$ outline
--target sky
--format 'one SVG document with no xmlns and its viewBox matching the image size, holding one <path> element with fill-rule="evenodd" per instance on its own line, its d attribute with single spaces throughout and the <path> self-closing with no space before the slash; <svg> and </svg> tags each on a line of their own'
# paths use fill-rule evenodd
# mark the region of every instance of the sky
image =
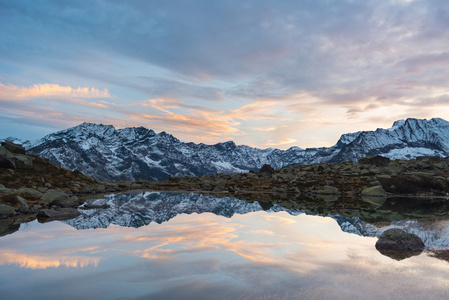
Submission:
<svg viewBox="0 0 449 300">
<path fill-rule="evenodd" d="M 410 118 L 449 118 L 449 1 L 443 0 L 282 0 L 188 0 L 154 0 L 148 1 L 94 0 L 88 1 L 0 0 L 0 139 L 10 136 L 25 139 L 38 139 L 49 133 L 75 126 L 85 122 L 111 124 L 118 128 L 143 126 L 157 132 L 166 131 L 183 141 L 210 144 L 232 140 L 238 143 L 260 148 L 318 147 L 334 145 L 343 133 L 391 127 L 395 120 Z"/>
</svg>

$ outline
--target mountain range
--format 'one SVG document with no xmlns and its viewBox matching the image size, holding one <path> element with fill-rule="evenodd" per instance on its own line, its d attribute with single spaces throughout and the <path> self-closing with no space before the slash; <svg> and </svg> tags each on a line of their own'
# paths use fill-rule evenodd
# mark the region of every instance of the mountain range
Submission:
<svg viewBox="0 0 449 300">
<path fill-rule="evenodd" d="M 21 144 L 28 152 L 48 159 L 53 163 L 70 170 L 77 170 L 100 181 L 145 180 L 165 180 L 172 176 L 200 176 L 206 174 L 246 172 L 259 169 L 266 163 L 277 169 L 295 165 L 348 161 L 356 162 L 361 158 L 370 155 L 379 155 L 394 159 L 411 159 L 421 156 L 440 156 L 445 157 L 449 155 L 449 122 L 439 118 L 427 119 L 410 119 L 396 121 L 391 128 L 343 134 L 335 145 L 331 147 L 312 148 L 302 149 L 298 147 L 292 147 L 286 150 L 270 148 L 260 149 L 242 145 L 237 145 L 231 141 L 211 145 L 182 142 L 166 132 L 157 133 L 144 127 L 116 129 L 111 125 L 86 123 L 48 135 L 41 139 L 32 141 L 22 141 L 12 138 L 5 139 Z"/>
</svg>

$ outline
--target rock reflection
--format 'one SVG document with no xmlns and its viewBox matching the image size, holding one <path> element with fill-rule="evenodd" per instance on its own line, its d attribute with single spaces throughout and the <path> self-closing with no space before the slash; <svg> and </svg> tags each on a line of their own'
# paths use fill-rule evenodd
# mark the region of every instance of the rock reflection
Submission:
<svg viewBox="0 0 449 300">
<path fill-rule="evenodd" d="M 420 255 L 423 252 L 421 251 L 407 251 L 403 250 L 387 249 L 376 249 L 383 255 L 389 257 L 395 260 L 400 261 L 411 257 Z"/>
</svg>

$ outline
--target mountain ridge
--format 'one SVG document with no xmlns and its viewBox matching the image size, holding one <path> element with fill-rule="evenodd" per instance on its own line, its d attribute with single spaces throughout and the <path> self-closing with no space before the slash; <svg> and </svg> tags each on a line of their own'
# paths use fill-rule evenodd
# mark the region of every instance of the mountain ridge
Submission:
<svg viewBox="0 0 449 300">
<path fill-rule="evenodd" d="M 101 181 L 143 180 L 165 180 L 172 176 L 196 176 L 223 173 L 239 173 L 259 169 L 266 163 L 277 169 L 295 165 L 305 165 L 319 163 L 349 161 L 356 162 L 367 155 L 380 155 L 393 159 L 410 159 L 422 156 L 449 156 L 449 122 L 439 118 L 427 119 L 408 119 L 395 121 L 392 127 L 387 129 L 379 128 L 374 131 L 361 131 L 343 134 L 334 146 L 302 149 L 294 146 L 286 150 L 282 150 L 274 148 L 260 149 L 242 145 L 237 145 L 232 141 L 208 145 L 202 143 L 182 142 L 172 135 L 165 132 L 157 133 L 144 127 L 130 127 L 116 130 L 113 125 L 94 124 L 85 122 L 77 126 L 53 133 L 34 141 L 22 141 L 22 144 L 28 152 L 48 159 L 53 163 L 70 170 L 77 169 L 83 173 Z M 8 139 L 18 143 L 17 139 Z"/>
</svg>

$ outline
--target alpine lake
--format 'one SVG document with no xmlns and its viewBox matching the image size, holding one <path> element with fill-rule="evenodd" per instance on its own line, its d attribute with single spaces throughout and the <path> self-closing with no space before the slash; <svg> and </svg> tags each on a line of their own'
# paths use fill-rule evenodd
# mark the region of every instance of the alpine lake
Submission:
<svg viewBox="0 0 449 300">
<path fill-rule="evenodd" d="M 271 195 L 269 200 L 261 195 L 253 195 L 251 200 L 232 197 L 189 193 L 144 192 L 113 194 L 87 201 L 94 209 L 79 208 L 81 215 L 75 219 L 46 221 L 0 220 L 0 299 L 449 299 L 449 201 L 445 199 L 412 198 L 352 199 L 313 198 L 276 201 L 276 195 Z M 375 246 L 379 236 L 388 228 L 399 228 L 419 236 L 427 247 L 421 252 L 380 253 Z M 363 208 L 350 206 L 355 201 L 364 202 Z"/>
</svg>

